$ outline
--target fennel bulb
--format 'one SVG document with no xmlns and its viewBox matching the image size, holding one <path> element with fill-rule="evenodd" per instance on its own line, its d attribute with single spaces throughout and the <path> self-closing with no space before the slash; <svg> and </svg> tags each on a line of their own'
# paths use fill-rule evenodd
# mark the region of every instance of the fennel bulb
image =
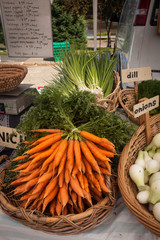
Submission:
<svg viewBox="0 0 160 240">
<path fill-rule="evenodd" d="M 134 164 L 130 166 L 129 170 L 129 174 L 132 180 L 136 185 L 140 191 L 145 189 L 144 178 L 144 169 L 140 166 L 136 164 Z"/>
<path fill-rule="evenodd" d="M 160 221 L 160 202 L 156 203 L 153 207 L 153 214 L 156 219 L 156 220 Z"/>
<path fill-rule="evenodd" d="M 160 179 L 156 181 L 154 181 L 151 185 L 150 190 L 149 201 L 150 203 L 155 204 L 160 200 Z"/>
<path fill-rule="evenodd" d="M 157 133 L 153 138 L 151 142 L 145 149 L 147 151 L 151 150 L 153 146 L 156 146 L 156 148 L 160 148 L 160 133 Z"/>
<path fill-rule="evenodd" d="M 147 204 L 148 202 L 150 192 L 148 190 L 144 190 L 144 191 L 139 192 L 136 197 L 139 202 L 139 203 L 143 204 Z"/>
</svg>

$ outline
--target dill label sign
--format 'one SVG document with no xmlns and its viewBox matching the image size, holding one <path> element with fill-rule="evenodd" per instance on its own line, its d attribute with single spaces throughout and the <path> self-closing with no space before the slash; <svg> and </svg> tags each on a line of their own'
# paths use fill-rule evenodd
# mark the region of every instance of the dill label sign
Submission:
<svg viewBox="0 0 160 240">
<path fill-rule="evenodd" d="M 0 126 L 0 146 L 8 147 L 9 148 L 16 149 L 17 145 L 21 142 L 25 140 L 25 136 L 18 133 L 16 131 L 14 128 L 11 128 Z"/>
<path fill-rule="evenodd" d="M 152 78 L 151 72 L 151 68 L 149 67 L 143 67 L 145 68 L 140 68 L 126 69 L 122 69 L 121 74 L 123 84 L 124 83 L 133 82 L 142 81 L 151 80 Z"/>
<path fill-rule="evenodd" d="M 133 109 L 135 119 L 136 118 L 154 109 L 155 107 L 156 109 L 159 105 L 159 95 L 158 95 L 154 97 L 146 100 L 142 102 L 135 105 L 134 105 Z"/>
</svg>

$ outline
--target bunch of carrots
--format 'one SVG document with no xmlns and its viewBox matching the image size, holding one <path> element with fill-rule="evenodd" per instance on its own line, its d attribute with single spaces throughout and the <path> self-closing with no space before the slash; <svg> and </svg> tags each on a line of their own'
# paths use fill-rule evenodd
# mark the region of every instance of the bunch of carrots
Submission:
<svg viewBox="0 0 160 240">
<path fill-rule="evenodd" d="M 100 201 L 105 196 L 111 192 L 110 186 L 106 186 L 105 179 L 105 175 L 111 176 L 111 162 L 110 158 L 113 158 L 115 154 L 115 148 L 112 142 L 105 138 L 101 138 L 86 131 L 81 131 L 78 133 L 73 133 L 72 137 L 64 137 L 64 133 L 59 129 L 36 129 L 34 133 L 45 133 L 46 135 L 38 138 L 38 139 L 26 144 L 28 144 L 27 150 L 20 156 L 13 159 L 13 161 L 17 161 L 17 165 L 12 171 L 18 171 L 18 174 L 15 180 L 10 184 L 13 188 L 13 194 L 19 196 L 21 207 L 37 210 L 47 214 L 49 212 L 52 216 L 71 213 L 79 213 L 84 211 L 94 203 Z M 23 163 L 18 163 L 22 159 L 27 160 Z"/>
</svg>

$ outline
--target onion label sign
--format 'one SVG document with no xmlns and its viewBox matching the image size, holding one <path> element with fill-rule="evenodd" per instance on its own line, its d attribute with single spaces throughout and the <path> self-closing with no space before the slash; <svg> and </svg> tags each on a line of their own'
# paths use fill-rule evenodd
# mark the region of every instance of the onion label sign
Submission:
<svg viewBox="0 0 160 240">
<path fill-rule="evenodd" d="M 133 109 L 134 117 L 136 118 L 154 109 L 155 107 L 156 109 L 159 105 L 159 95 L 158 95 L 154 97 L 146 100 L 142 102 L 135 105 L 134 105 Z"/>
<path fill-rule="evenodd" d="M 16 148 L 19 143 L 24 141 L 25 140 L 25 136 L 18 133 L 16 131 L 14 128 L 11 128 L 0 126 L 0 146 L 8 147 L 9 148 L 16 149 Z"/>
<path fill-rule="evenodd" d="M 122 69 L 121 73 L 122 81 L 123 83 L 132 82 L 143 81 L 150 80 L 152 79 L 151 72 L 151 67 L 143 67 L 145 68 L 140 68 L 126 69 Z"/>
</svg>

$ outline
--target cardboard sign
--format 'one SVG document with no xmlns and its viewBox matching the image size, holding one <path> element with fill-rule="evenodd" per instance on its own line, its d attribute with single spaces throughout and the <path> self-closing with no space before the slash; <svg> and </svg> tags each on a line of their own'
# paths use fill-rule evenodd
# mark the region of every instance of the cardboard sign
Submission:
<svg viewBox="0 0 160 240">
<path fill-rule="evenodd" d="M 133 109 L 134 117 L 136 118 L 146 113 L 159 106 L 159 95 L 158 95 L 154 97 L 142 102 L 135 105 L 134 105 Z"/>
<path fill-rule="evenodd" d="M 143 67 L 145 68 L 140 68 L 126 69 L 122 69 L 121 74 L 122 79 L 122 83 L 134 82 L 141 81 L 151 80 L 152 78 L 151 71 L 151 67 Z"/>
<path fill-rule="evenodd" d="M 4 29 L 5 42 L 7 46 L 8 54 L 9 56 L 14 57 L 53 57 L 53 45 L 52 32 L 51 9 L 51 5 L 50 0 L 7 0 L 0 0 L 0 5 L 2 21 L 3 31 Z"/>
<path fill-rule="evenodd" d="M 23 141 L 25 140 L 25 136 L 18 133 L 16 131 L 14 128 L 11 128 L 0 126 L 0 146 L 8 147 L 9 148 L 16 149 L 18 144 Z"/>
</svg>

